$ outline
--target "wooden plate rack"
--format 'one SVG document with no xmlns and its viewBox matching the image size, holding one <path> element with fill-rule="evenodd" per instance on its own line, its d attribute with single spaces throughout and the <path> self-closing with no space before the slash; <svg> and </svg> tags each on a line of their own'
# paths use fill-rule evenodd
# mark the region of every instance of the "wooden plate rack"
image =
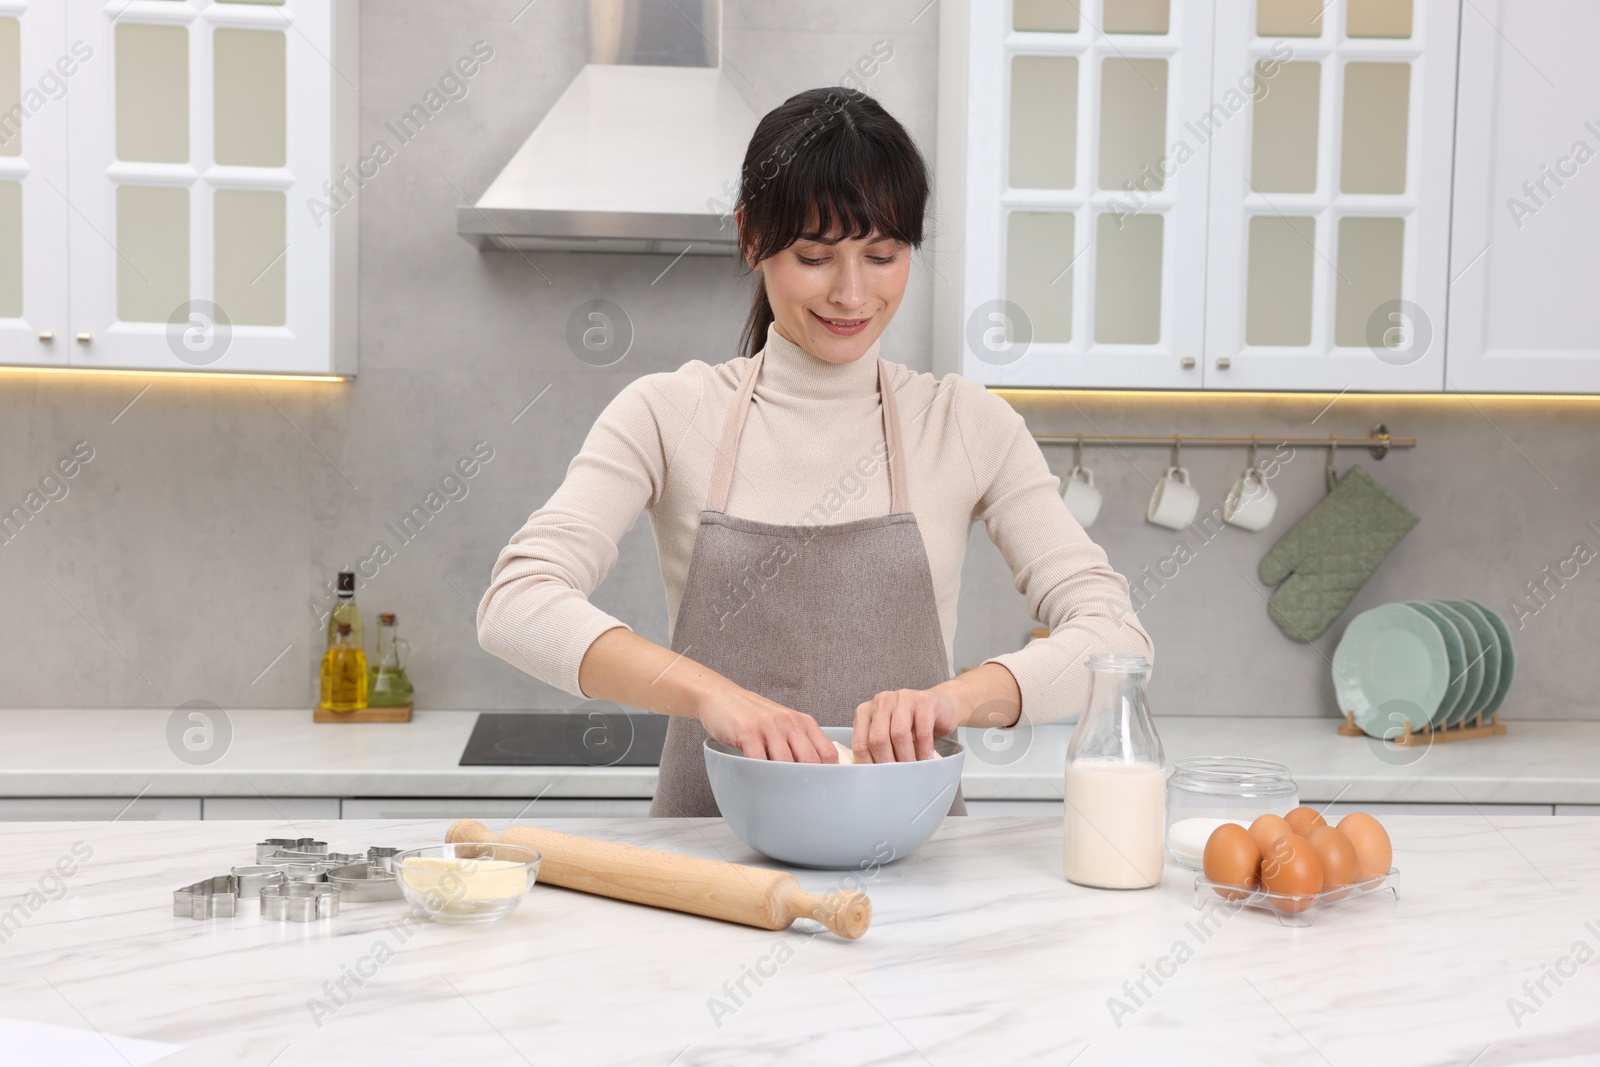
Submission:
<svg viewBox="0 0 1600 1067">
<path fill-rule="evenodd" d="M 1507 731 L 1506 725 L 1498 722 L 1498 712 L 1485 723 L 1481 713 L 1469 720 L 1464 720 L 1455 727 L 1448 726 L 1435 729 L 1430 723 L 1414 730 L 1410 721 L 1405 721 L 1404 732 L 1393 737 L 1380 739 L 1401 747 L 1423 745 L 1482 737 L 1503 736 Z M 1338 727 L 1338 733 L 1345 736 L 1366 737 L 1371 736 L 1353 723 L 1353 712 L 1346 710 L 1346 721 Z"/>
</svg>

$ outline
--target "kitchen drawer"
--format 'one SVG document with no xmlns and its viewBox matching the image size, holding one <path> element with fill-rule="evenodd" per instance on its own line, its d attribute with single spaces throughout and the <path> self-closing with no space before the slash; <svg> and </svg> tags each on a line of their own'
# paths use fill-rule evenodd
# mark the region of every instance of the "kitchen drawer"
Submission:
<svg viewBox="0 0 1600 1067">
<path fill-rule="evenodd" d="M 284 822 L 295 820 L 333 820 L 341 818 L 341 800 L 337 798 L 282 797 L 278 798 L 256 797 L 207 797 L 202 801 L 202 817 L 207 820 L 258 820 Z"/>
<path fill-rule="evenodd" d="M 624 817 L 648 815 L 651 800 L 636 798 L 545 798 L 531 804 L 529 800 L 472 798 L 356 798 L 343 800 L 341 807 L 343 819 L 500 819 L 570 817 Z"/>
<path fill-rule="evenodd" d="M 102 821 L 197 820 L 201 818 L 201 799 L 186 797 L 41 797 L 37 798 L 0 798 L 0 821 Z"/>
<path fill-rule="evenodd" d="M 1575 815 L 1600 816 L 1600 805 L 1563 805 L 1557 804 L 1555 808 L 1555 815 Z"/>
<path fill-rule="evenodd" d="M 1475 805 L 1468 803 L 1342 802 L 1328 806 L 1324 814 L 1331 820 L 1353 811 L 1360 811 L 1376 815 L 1388 814 L 1417 815 L 1441 814 L 1446 815 L 1551 815 L 1555 813 L 1553 805 L 1528 804 L 1481 803 Z M 1324 811 L 1323 803 L 1302 798 L 1303 804 Z"/>
<path fill-rule="evenodd" d="M 1062 817 L 1064 804 L 1059 800 L 974 800 L 968 799 L 966 803 L 968 815 L 974 817 L 1007 816 L 1045 816 Z"/>
</svg>

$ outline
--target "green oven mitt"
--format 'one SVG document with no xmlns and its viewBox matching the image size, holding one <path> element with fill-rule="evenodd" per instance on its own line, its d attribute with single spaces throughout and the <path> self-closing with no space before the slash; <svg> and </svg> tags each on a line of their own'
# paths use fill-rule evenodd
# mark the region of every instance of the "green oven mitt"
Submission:
<svg viewBox="0 0 1600 1067">
<path fill-rule="evenodd" d="M 1268 602 L 1268 614 L 1287 637 L 1307 643 L 1324 633 L 1346 608 L 1359 589 L 1409 531 L 1420 521 L 1417 516 L 1359 467 L 1353 467 L 1334 486 L 1332 490 L 1272 547 L 1260 563 L 1258 575 L 1265 584 L 1278 586 Z"/>
</svg>

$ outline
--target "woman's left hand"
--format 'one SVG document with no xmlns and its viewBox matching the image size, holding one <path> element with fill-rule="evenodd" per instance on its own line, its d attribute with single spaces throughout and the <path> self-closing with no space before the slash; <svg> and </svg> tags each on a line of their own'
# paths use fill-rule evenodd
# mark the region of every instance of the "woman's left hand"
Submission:
<svg viewBox="0 0 1600 1067">
<path fill-rule="evenodd" d="M 992 661 L 963 672 L 928 690 L 902 689 L 882 692 L 857 707 L 854 718 L 853 751 L 857 763 L 903 762 L 933 758 L 933 739 L 950 733 L 960 725 L 988 729 L 1013 727 L 1020 721 L 1022 696 L 1016 679 L 1004 665 Z"/>
<path fill-rule="evenodd" d="M 934 755 L 933 739 L 951 732 L 961 723 L 962 714 L 955 701 L 947 694 L 936 690 L 899 689 L 880 693 L 857 707 L 854 720 L 853 751 L 857 763 L 905 762 L 929 759 Z"/>
</svg>

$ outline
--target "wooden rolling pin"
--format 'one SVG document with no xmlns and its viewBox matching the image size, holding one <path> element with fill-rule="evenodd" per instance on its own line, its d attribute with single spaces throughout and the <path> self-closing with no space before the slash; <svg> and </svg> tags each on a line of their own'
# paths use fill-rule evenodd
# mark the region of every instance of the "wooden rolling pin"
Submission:
<svg viewBox="0 0 1600 1067">
<path fill-rule="evenodd" d="M 542 854 L 538 882 L 637 903 L 711 917 L 769 930 L 785 929 L 797 918 L 813 918 L 844 939 L 860 938 L 871 922 L 871 901 L 864 893 L 842 890 L 823 896 L 806 893 L 790 873 L 669 853 L 517 825 L 498 835 L 476 820 L 455 821 L 445 836 L 448 843 L 474 842 L 511 844 L 534 849 Z"/>
</svg>

